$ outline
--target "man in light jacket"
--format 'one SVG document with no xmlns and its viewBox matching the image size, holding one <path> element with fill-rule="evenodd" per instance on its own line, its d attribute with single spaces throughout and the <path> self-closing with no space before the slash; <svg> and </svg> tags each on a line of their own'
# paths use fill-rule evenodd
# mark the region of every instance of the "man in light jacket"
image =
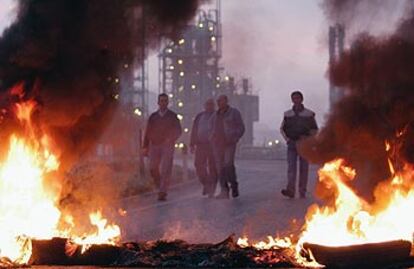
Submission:
<svg viewBox="0 0 414 269">
<path fill-rule="evenodd" d="M 290 198 L 294 198 L 296 188 L 297 162 L 299 158 L 299 191 L 301 199 L 306 197 L 308 175 L 308 169 L 309 165 L 306 159 L 299 155 L 297 148 L 297 144 L 300 140 L 310 136 L 316 134 L 318 127 L 315 118 L 315 113 L 311 110 L 304 107 L 303 102 L 304 98 L 302 93 L 299 91 L 295 91 L 291 93 L 291 98 L 293 105 L 292 109 L 285 112 L 280 131 L 287 143 L 287 151 L 288 169 L 287 173 L 288 181 L 287 188 L 281 191 L 283 195 Z"/>
<path fill-rule="evenodd" d="M 244 124 L 240 112 L 235 108 L 231 107 L 228 103 L 228 98 L 226 95 L 222 95 L 217 98 L 218 111 L 215 112 L 211 119 L 212 131 L 210 139 L 212 143 L 216 164 L 219 174 L 219 178 L 221 189 L 221 193 L 215 198 L 222 199 L 229 199 L 229 192 L 231 187 L 232 198 L 235 198 L 239 196 L 238 184 L 237 180 L 236 169 L 234 163 L 236 148 L 238 142 L 243 135 L 245 130 Z"/>
<path fill-rule="evenodd" d="M 211 132 L 211 128 L 210 121 L 215 111 L 215 104 L 213 99 L 208 99 L 204 105 L 204 111 L 201 112 L 195 117 L 191 131 L 190 142 L 190 149 L 192 153 L 195 153 L 195 166 L 197 175 L 203 187 L 202 195 L 206 195 L 210 198 L 214 197 L 217 183 L 217 173 L 212 146 L 209 139 Z"/>
</svg>

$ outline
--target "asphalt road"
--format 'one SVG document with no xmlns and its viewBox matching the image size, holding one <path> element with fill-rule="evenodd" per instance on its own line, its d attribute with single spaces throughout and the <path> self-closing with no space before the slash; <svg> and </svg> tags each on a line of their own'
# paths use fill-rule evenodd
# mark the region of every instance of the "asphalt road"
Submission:
<svg viewBox="0 0 414 269">
<path fill-rule="evenodd" d="M 316 180 L 316 167 L 311 167 L 308 188 L 309 193 L 307 199 L 287 199 L 281 195 L 280 190 L 286 185 L 286 161 L 277 160 L 273 161 L 237 161 L 237 167 L 240 189 L 240 195 L 237 199 L 223 200 L 210 199 L 201 196 L 201 187 L 197 180 L 172 188 L 166 202 L 157 202 L 155 193 L 131 197 L 123 200 L 120 205 L 127 210 L 126 216 L 120 219 L 118 223 L 121 227 L 123 235 L 123 241 L 133 241 L 167 239 L 180 239 L 195 243 L 206 242 L 219 242 L 234 232 L 238 236 L 246 235 L 255 240 L 264 239 L 268 235 L 285 235 L 298 230 L 302 224 L 307 209 L 314 201 L 312 194 Z"/>
</svg>

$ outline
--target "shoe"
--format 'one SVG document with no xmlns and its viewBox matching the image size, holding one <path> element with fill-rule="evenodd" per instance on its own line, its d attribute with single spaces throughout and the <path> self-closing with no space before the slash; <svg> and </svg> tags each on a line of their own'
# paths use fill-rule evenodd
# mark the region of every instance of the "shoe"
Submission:
<svg viewBox="0 0 414 269">
<path fill-rule="evenodd" d="M 231 191 L 232 195 L 233 198 L 237 198 L 239 195 L 238 185 L 236 183 L 233 187 L 232 185 Z"/>
<path fill-rule="evenodd" d="M 163 192 L 160 192 L 158 195 L 158 201 L 166 201 L 167 193 Z"/>
<path fill-rule="evenodd" d="M 283 195 L 290 198 L 294 198 L 295 194 L 294 196 L 294 193 L 286 189 L 284 189 L 281 191 L 282 195 Z"/>
<path fill-rule="evenodd" d="M 214 198 L 218 199 L 229 199 L 229 193 L 227 192 L 222 192 Z"/>
</svg>

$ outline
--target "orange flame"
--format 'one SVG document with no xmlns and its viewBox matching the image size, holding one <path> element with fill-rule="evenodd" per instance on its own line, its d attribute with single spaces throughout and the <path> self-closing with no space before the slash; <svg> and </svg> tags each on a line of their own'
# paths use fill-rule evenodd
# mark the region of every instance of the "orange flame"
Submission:
<svg viewBox="0 0 414 269">
<path fill-rule="evenodd" d="M 116 225 L 108 225 L 107 220 L 103 218 L 101 212 L 97 210 L 97 212 L 90 214 L 90 221 L 92 225 L 96 226 L 97 230 L 95 233 L 87 235 L 73 239 L 73 243 L 74 242 L 79 245 L 82 245 L 82 253 L 89 249 L 91 245 L 98 244 L 107 244 L 114 245 L 119 242 L 120 236 L 120 228 Z"/>
<path fill-rule="evenodd" d="M 399 240 L 404 240 L 412 242 L 414 230 L 414 219 L 411 214 L 414 207 L 414 166 L 407 164 L 400 165 L 398 155 L 398 139 L 402 137 L 403 132 L 398 132 L 396 136 L 396 145 L 386 141 L 385 148 L 390 157 L 388 163 L 391 175 L 389 179 L 378 184 L 374 191 L 375 200 L 370 204 L 358 195 L 346 183 L 355 179 L 356 173 L 354 169 L 346 165 L 344 160 L 337 159 L 327 163 L 319 170 L 319 180 L 324 186 L 328 193 L 333 195 L 333 203 L 325 206 L 313 205 L 309 208 L 303 230 L 296 245 L 286 240 L 284 247 L 294 248 L 296 252 L 295 258 L 299 263 L 304 264 L 308 267 L 321 267 L 317 262 L 307 263 L 302 255 L 304 242 L 327 246 L 343 246 Z M 268 242 L 261 242 L 250 245 L 245 237 L 238 240 L 239 247 L 251 246 L 261 249 L 267 249 L 279 245 L 282 238 L 273 239 L 269 237 Z"/>
<path fill-rule="evenodd" d="M 0 257 L 6 257 L 16 263 L 21 264 L 27 263 L 31 255 L 31 239 L 49 239 L 53 237 L 68 237 L 80 245 L 101 244 L 115 244 L 120 237 L 120 230 L 117 225 L 107 225 L 107 220 L 103 218 L 101 212 L 91 213 L 90 218 L 91 224 L 97 227 L 97 233 L 80 237 L 73 232 L 76 227 L 65 231 L 58 230 L 58 224 L 61 219 L 67 223 L 73 225 L 73 218 L 67 215 L 63 216 L 57 206 L 59 195 L 58 191 L 48 187 L 44 179 L 59 169 L 59 160 L 50 147 L 50 138 L 45 134 L 40 134 L 32 125 L 32 114 L 37 105 L 35 101 L 30 100 L 15 104 L 15 114 L 25 131 L 24 135 L 11 134 L 7 156 L 0 164 Z M 19 92 L 16 87 L 15 92 Z"/>
<path fill-rule="evenodd" d="M 328 163 L 319 171 L 319 176 L 321 181 L 326 181 L 336 189 L 336 194 L 335 205 L 331 207 L 328 206 L 322 207 L 315 206 L 309 210 L 305 228 L 300 240 L 300 244 L 306 242 L 329 246 L 338 246 L 369 243 L 374 243 L 395 240 L 405 240 L 412 241 L 414 229 L 414 222 L 410 213 L 414 205 L 414 189 L 411 190 L 414 178 L 412 168 L 406 165 L 402 171 L 395 174 L 389 180 L 378 185 L 375 191 L 376 200 L 371 205 L 359 197 L 344 182 L 348 180 L 352 180 L 355 175 L 355 171 L 344 165 L 342 160 L 336 160 Z M 349 173 L 343 173 L 343 171 L 353 171 Z"/>
</svg>

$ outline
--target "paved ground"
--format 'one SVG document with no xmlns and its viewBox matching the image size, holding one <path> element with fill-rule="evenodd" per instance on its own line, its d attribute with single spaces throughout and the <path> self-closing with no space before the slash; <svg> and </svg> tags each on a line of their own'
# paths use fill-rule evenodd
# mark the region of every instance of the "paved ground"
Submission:
<svg viewBox="0 0 414 269">
<path fill-rule="evenodd" d="M 123 230 L 124 240 L 134 240 L 181 239 L 191 242 L 217 242 L 222 240 L 232 233 L 236 233 L 237 236 L 246 235 L 254 239 L 261 239 L 268 235 L 285 234 L 298 229 L 302 222 L 308 206 L 313 203 L 312 194 L 316 178 L 316 167 L 311 168 L 309 187 L 309 197 L 305 199 L 286 199 L 279 193 L 286 183 L 286 162 L 280 161 L 238 161 L 237 165 L 241 195 L 238 199 L 224 200 L 209 199 L 201 196 L 201 188 L 197 181 L 179 186 L 171 190 L 168 202 L 157 202 L 154 194 L 133 197 L 123 200 L 121 205 L 128 211 L 127 215 L 118 222 Z M 297 219 L 296 225 L 292 220 Z"/>
</svg>

